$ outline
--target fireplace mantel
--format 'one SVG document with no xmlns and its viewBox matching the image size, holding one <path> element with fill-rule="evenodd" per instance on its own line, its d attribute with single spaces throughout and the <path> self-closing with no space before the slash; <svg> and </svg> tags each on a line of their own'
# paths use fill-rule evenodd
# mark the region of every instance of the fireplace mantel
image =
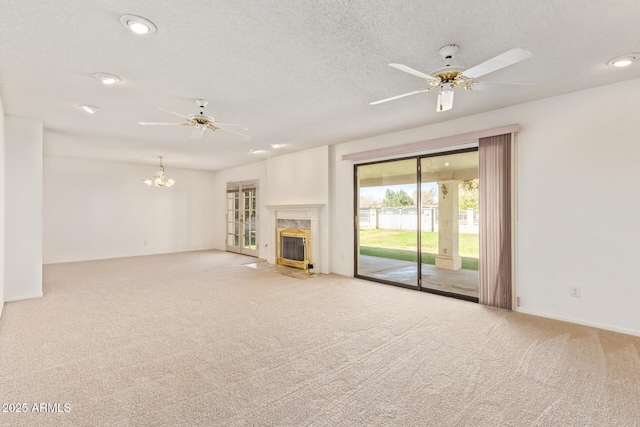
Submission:
<svg viewBox="0 0 640 427">
<path fill-rule="evenodd" d="M 318 211 L 324 207 L 324 204 L 293 204 L 291 205 L 265 205 L 265 207 L 271 211 L 299 210 L 313 210 Z"/>
<path fill-rule="evenodd" d="M 272 264 L 276 264 L 276 245 L 277 225 L 278 219 L 305 220 L 310 221 L 311 241 L 311 261 L 314 266 L 313 272 L 324 272 L 323 265 L 322 254 L 320 245 L 321 237 L 319 231 L 320 212 L 325 205 L 323 204 L 279 204 L 277 205 L 263 205 L 270 211 L 269 228 L 269 247 L 267 261 Z"/>
</svg>

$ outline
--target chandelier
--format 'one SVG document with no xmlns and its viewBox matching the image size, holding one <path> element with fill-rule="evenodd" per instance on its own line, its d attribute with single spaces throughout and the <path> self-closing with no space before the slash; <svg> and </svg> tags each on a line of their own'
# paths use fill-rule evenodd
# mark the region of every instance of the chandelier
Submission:
<svg viewBox="0 0 640 427">
<path fill-rule="evenodd" d="M 164 175 L 164 169 L 162 161 L 163 157 L 159 155 L 160 161 L 160 165 L 159 169 L 154 176 L 153 176 L 142 181 L 149 186 L 153 185 L 157 187 L 172 187 L 175 183 L 174 179 L 169 178 Z"/>
</svg>

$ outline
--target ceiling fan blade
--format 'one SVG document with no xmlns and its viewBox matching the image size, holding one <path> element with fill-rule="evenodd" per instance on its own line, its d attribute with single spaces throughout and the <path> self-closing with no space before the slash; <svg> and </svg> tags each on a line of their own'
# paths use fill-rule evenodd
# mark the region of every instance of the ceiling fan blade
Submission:
<svg viewBox="0 0 640 427">
<path fill-rule="evenodd" d="M 218 128 L 237 128 L 246 131 L 248 130 L 245 126 L 237 124 L 219 123 L 215 122 L 217 123 L 213 123 L 214 126 Z"/>
<path fill-rule="evenodd" d="M 143 125 L 183 125 L 188 125 L 188 123 L 167 123 L 149 122 L 138 122 L 138 124 Z"/>
<path fill-rule="evenodd" d="M 388 65 L 399 70 L 413 75 L 420 78 L 432 81 L 438 81 L 438 79 L 434 77 L 418 71 L 402 64 L 392 63 Z"/>
<path fill-rule="evenodd" d="M 516 93 L 520 92 L 524 92 L 535 89 L 538 86 L 534 84 L 508 83 L 496 82 L 475 82 L 472 86 L 472 90 L 492 90 L 504 92 L 512 92 Z"/>
<path fill-rule="evenodd" d="M 222 128 L 217 127 L 217 124 L 213 125 L 209 124 L 211 125 L 207 125 L 207 129 L 208 128 L 212 130 L 218 130 L 231 134 L 240 139 L 247 141 L 251 139 L 252 139 L 252 137 L 248 135 L 242 134 L 237 132 Z"/>
<path fill-rule="evenodd" d="M 439 92 L 438 96 L 436 112 L 440 112 L 446 111 L 452 109 L 453 103 L 454 91 L 449 90 Z"/>
<path fill-rule="evenodd" d="M 462 72 L 463 76 L 471 79 L 479 77 L 509 66 L 527 59 L 533 56 L 529 51 L 519 48 L 514 48 L 469 69 Z"/>
<path fill-rule="evenodd" d="M 172 114 L 173 114 L 184 119 L 191 121 L 191 118 L 180 114 L 169 110 L 164 110 L 166 109 L 159 108 L 159 110 Z"/>
<path fill-rule="evenodd" d="M 369 105 L 375 105 L 386 102 L 413 95 L 429 91 L 432 88 L 426 88 L 428 89 L 423 89 L 410 92 L 396 96 L 369 103 Z"/>
<path fill-rule="evenodd" d="M 191 133 L 191 138 L 194 139 L 200 139 L 204 136 L 206 129 L 204 126 L 196 126 Z"/>
</svg>

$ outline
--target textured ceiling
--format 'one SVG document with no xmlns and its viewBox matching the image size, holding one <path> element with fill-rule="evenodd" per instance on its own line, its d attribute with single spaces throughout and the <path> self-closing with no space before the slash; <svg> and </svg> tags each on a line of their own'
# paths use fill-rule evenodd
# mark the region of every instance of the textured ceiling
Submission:
<svg viewBox="0 0 640 427">
<path fill-rule="evenodd" d="M 447 120 L 541 98 L 640 77 L 640 62 L 622 70 L 604 65 L 608 59 L 627 53 L 640 51 L 638 32 L 640 2 L 631 0 L 542 0 L 532 3 L 507 1 L 357 0 L 263 0 L 171 1 L 1 0 L 0 5 L 0 93 L 7 115 L 43 120 L 45 128 L 45 154 L 156 164 L 158 155 L 165 155 L 165 165 L 214 170 L 251 162 L 272 155 L 346 141 Z M 427 73 L 445 64 L 437 51 L 450 42 L 461 46 L 452 64 L 468 68 L 516 46 L 533 52 L 533 58 L 488 75 L 479 80 L 537 84 L 536 90 L 516 95 L 485 91 L 457 92 L 453 111 L 435 113 L 436 93 L 429 92 L 374 106 L 369 102 L 426 87 L 420 79 L 388 67 L 389 62 L 401 63 Z M 137 121 L 181 121 L 157 109 L 161 107 L 184 114 L 196 113 L 195 98 L 205 98 L 211 102 L 205 111 L 219 122 L 244 124 L 253 139 L 247 143 L 216 131 L 192 141 L 188 127 L 142 127 Z M 125 29 L 118 20 L 122 14 L 142 15 L 159 27 L 154 35 L 138 36 Z M 119 85 L 104 86 L 92 76 L 96 72 L 114 73 L 123 79 Z M 78 104 L 93 104 L 103 109 L 93 117 L 79 110 Z M 286 148 L 275 152 L 269 145 L 273 143 L 286 143 Z M 260 149 L 268 150 L 259 156 L 248 151 Z"/>
</svg>

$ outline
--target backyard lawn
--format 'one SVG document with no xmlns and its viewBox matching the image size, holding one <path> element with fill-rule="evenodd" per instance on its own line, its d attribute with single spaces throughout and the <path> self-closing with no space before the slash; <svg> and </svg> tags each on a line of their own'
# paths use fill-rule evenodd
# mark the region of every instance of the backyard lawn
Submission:
<svg viewBox="0 0 640 427">
<path fill-rule="evenodd" d="M 416 232 L 399 230 L 365 229 L 360 229 L 360 254 L 410 261 L 416 261 L 417 236 Z M 459 253 L 462 259 L 462 269 L 478 270 L 478 262 L 479 234 L 459 234 Z M 437 255 L 438 233 L 434 232 L 422 232 L 422 262 L 428 264 L 435 264 L 435 256 Z"/>
</svg>

